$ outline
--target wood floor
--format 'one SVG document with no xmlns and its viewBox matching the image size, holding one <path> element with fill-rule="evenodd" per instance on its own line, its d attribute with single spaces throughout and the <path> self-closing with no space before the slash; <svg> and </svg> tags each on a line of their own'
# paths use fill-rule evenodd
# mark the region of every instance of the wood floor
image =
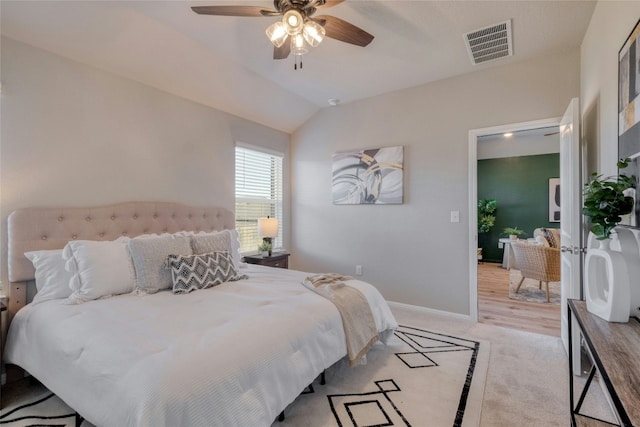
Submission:
<svg viewBox="0 0 640 427">
<path fill-rule="evenodd" d="M 490 263 L 480 263 L 478 267 L 478 296 L 479 322 L 485 323 L 542 334 L 554 336 L 560 336 L 560 305 L 521 301 L 509 299 L 509 271 L 502 268 L 500 264 Z"/>
</svg>

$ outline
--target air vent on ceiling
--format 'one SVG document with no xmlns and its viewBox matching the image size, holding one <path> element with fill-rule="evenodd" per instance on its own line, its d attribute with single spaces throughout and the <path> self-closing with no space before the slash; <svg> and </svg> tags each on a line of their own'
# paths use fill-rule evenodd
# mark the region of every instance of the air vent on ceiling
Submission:
<svg viewBox="0 0 640 427">
<path fill-rule="evenodd" d="M 486 27 L 464 34 L 465 43 L 473 64 L 475 65 L 504 57 L 513 55 L 511 24 L 510 20 L 498 24 Z"/>
</svg>

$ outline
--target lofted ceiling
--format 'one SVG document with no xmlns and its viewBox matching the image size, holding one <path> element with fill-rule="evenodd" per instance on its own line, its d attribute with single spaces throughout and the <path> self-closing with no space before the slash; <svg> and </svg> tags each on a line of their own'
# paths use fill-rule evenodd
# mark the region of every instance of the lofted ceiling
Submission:
<svg viewBox="0 0 640 427">
<path fill-rule="evenodd" d="M 504 64 L 573 50 L 579 47 L 596 3 L 584 0 L 562 1 L 456 1 L 348 0 L 320 13 L 337 16 L 354 24 L 376 36 L 371 45 L 362 48 L 327 38 L 303 57 L 303 70 L 293 70 L 293 56 L 277 61 L 272 59 L 273 47 L 264 34 L 265 27 L 279 19 L 274 17 L 238 17 L 197 15 L 191 11 L 190 6 L 213 5 L 258 5 L 272 10 L 274 2 L 242 0 L 180 1 L 15 1 L 1 0 L 0 8 L 2 34 L 23 42 L 209 106 L 288 132 L 294 131 L 321 108 L 329 108 L 328 100 L 334 98 L 344 103 Z M 514 56 L 479 65 L 472 65 L 463 40 L 463 33 L 511 19 Z"/>
</svg>

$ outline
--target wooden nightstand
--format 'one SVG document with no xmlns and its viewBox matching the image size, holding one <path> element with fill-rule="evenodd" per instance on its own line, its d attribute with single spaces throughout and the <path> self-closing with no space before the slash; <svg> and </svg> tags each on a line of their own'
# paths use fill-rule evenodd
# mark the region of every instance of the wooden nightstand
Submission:
<svg viewBox="0 0 640 427">
<path fill-rule="evenodd" d="M 0 303 L 0 369 L 2 366 L 3 346 L 3 341 L 4 325 L 2 321 L 2 313 L 7 310 L 7 308 L 5 304 L 1 302 Z"/>
<path fill-rule="evenodd" d="M 288 257 L 291 255 L 288 253 L 273 253 L 273 255 L 269 257 L 269 256 L 256 255 L 244 256 L 244 262 L 252 264 L 288 269 Z"/>
<path fill-rule="evenodd" d="M 1 376 L 3 365 L 4 365 L 3 360 L 3 328 L 4 326 L 2 320 L 2 313 L 7 310 L 7 308 L 5 304 L 1 302 L 0 303 L 0 374 Z M 2 407 L 2 396 L 1 383 L 0 386 L 0 410 Z"/>
</svg>

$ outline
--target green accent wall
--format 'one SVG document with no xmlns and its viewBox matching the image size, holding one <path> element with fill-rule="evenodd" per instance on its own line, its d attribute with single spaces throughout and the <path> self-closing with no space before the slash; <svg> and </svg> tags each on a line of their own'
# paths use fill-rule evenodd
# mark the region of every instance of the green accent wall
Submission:
<svg viewBox="0 0 640 427">
<path fill-rule="evenodd" d="M 533 238 L 533 230 L 538 227 L 559 228 L 560 223 L 552 223 L 548 221 L 548 179 L 559 177 L 559 153 L 539 155 L 478 160 L 477 176 L 478 188 L 478 199 L 497 199 L 496 222 L 490 233 L 479 234 L 479 247 L 483 247 L 483 261 L 502 262 L 503 250 L 498 248 L 498 239 L 503 237 L 502 230 L 506 227 L 517 227 L 525 231 L 526 235 L 520 238 Z"/>
</svg>

